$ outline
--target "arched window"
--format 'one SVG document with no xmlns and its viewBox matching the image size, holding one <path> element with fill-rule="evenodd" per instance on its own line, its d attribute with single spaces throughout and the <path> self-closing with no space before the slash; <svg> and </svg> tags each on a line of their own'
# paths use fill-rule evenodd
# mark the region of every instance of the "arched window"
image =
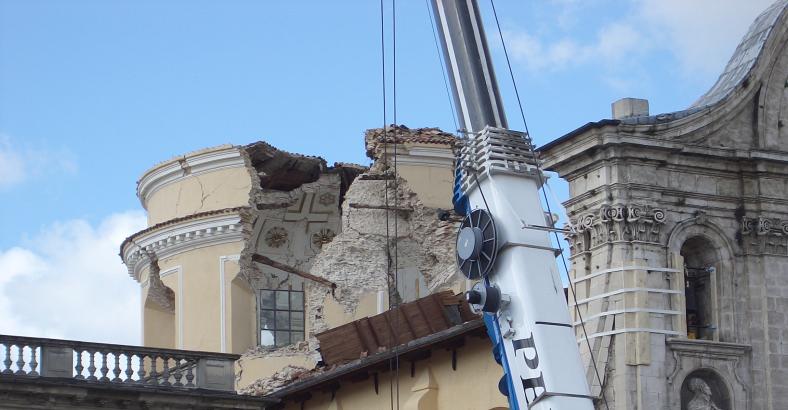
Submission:
<svg viewBox="0 0 788 410">
<path fill-rule="evenodd" d="M 716 334 L 718 327 L 717 313 L 715 308 L 716 304 L 717 268 L 718 256 L 713 243 L 703 236 L 694 236 L 685 241 L 681 248 L 680 254 L 684 259 L 684 269 L 686 312 L 687 334 L 689 339 L 697 339 L 714 340 L 718 338 Z"/>
</svg>

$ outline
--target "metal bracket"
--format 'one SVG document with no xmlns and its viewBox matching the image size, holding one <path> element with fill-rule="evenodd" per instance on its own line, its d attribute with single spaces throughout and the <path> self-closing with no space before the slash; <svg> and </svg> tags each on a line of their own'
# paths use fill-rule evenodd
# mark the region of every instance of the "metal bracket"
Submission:
<svg viewBox="0 0 788 410">
<path fill-rule="evenodd" d="M 527 224 L 523 224 L 522 229 L 530 229 L 543 231 L 554 232 L 558 232 L 566 234 L 570 234 L 574 232 L 571 230 L 552 227 L 548 226 L 536 225 Z"/>
<path fill-rule="evenodd" d="M 552 251 L 556 257 L 562 254 L 562 250 L 560 249 L 551 247 L 536 245 L 522 243 L 514 242 L 505 242 L 501 247 L 499 251 L 501 251 L 506 248 L 511 247 L 524 247 L 536 249 Z"/>
<path fill-rule="evenodd" d="M 593 400 L 595 399 L 595 397 L 588 395 L 565 393 L 551 392 L 545 391 L 531 402 L 528 405 L 528 409 L 532 408 L 535 405 L 540 401 L 549 397 L 564 397 L 581 398 L 585 398 Z"/>
</svg>

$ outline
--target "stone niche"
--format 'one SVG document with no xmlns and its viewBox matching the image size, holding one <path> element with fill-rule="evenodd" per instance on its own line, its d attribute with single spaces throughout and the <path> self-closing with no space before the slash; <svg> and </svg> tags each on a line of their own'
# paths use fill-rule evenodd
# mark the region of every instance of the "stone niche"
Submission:
<svg viewBox="0 0 788 410">
<path fill-rule="evenodd" d="M 737 409 L 746 409 L 749 400 L 750 384 L 748 376 L 750 345 L 717 342 L 704 340 L 694 340 L 674 338 L 667 341 L 667 354 L 672 356 L 674 366 L 668 377 L 668 408 L 687 410 L 710 409 L 730 410 Z"/>
<path fill-rule="evenodd" d="M 725 382 L 715 371 L 708 369 L 699 369 L 692 372 L 686 377 L 681 385 L 680 394 L 682 410 L 703 410 L 710 409 L 731 410 L 730 397 L 730 392 Z"/>
</svg>

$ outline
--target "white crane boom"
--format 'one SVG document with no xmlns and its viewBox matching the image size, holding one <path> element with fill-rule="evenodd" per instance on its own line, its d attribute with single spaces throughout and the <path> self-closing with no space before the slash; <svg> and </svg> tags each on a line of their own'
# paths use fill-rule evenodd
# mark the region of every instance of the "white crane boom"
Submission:
<svg viewBox="0 0 788 410">
<path fill-rule="evenodd" d="M 468 278 L 480 280 L 466 296 L 476 309 L 483 311 L 489 334 L 495 345 L 494 353 L 505 370 L 499 387 L 509 397 L 510 409 L 591 410 L 593 406 L 563 288 L 555 262 L 556 255 L 548 236 L 553 221 L 546 222 L 538 192 L 543 179 L 534 157 L 529 135 L 508 129 L 476 0 L 431 0 L 444 52 L 448 74 L 451 79 L 456 107 L 463 129 L 470 135 L 458 161 L 454 200 L 456 210 L 467 215 L 457 237 L 457 255 L 459 267 Z"/>
</svg>

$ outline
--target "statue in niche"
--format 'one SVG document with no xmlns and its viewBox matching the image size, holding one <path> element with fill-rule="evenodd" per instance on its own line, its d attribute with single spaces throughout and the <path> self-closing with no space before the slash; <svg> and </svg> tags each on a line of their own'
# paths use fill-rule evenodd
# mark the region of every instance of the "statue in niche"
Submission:
<svg viewBox="0 0 788 410">
<path fill-rule="evenodd" d="M 710 387 L 703 379 L 695 377 L 689 380 L 688 387 L 693 396 L 687 405 L 686 409 L 689 410 L 723 410 L 715 404 L 712 399 L 712 392 Z"/>
</svg>

